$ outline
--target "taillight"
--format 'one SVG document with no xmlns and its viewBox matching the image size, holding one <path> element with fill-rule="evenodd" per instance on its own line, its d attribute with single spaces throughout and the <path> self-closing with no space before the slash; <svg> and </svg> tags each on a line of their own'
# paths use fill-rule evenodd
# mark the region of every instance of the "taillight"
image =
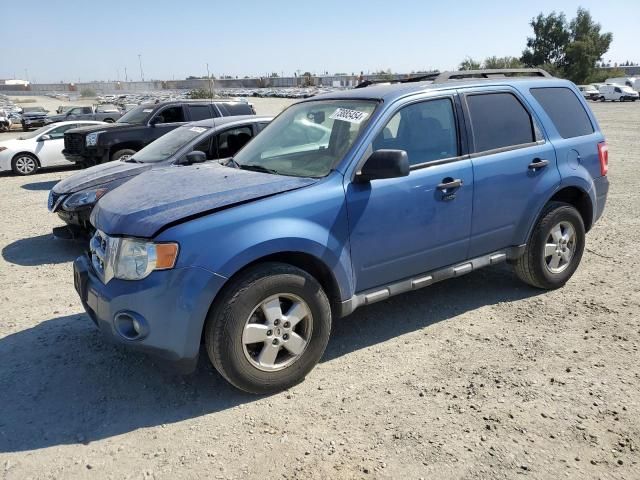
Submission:
<svg viewBox="0 0 640 480">
<path fill-rule="evenodd" d="M 597 144 L 598 150 L 600 166 L 601 174 L 602 176 L 606 176 L 608 172 L 608 165 L 609 161 L 608 154 L 608 147 L 606 142 L 601 142 Z"/>
</svg>

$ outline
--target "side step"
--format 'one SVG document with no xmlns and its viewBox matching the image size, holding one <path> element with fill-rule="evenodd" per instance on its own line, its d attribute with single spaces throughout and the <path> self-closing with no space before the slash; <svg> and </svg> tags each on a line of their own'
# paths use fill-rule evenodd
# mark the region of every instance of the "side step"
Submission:
<svg viewBox="0 0 640 480">
<path fill-rule="evenodd" d="M 340 316 L 345 316 L 351 313 L 360 306 L 367 305 L 384 300 L 392 296 L 419 289 L 450 278 L 458 277 L 484 267 L 501 263 L 509 259 L 517 258 L 524 249 L 524 245 L 499 251 L 498 251 L 431 272 L 399 281 L 388 285 L 357 293 L 348 300 L 341 303 Z"/>
</svg>

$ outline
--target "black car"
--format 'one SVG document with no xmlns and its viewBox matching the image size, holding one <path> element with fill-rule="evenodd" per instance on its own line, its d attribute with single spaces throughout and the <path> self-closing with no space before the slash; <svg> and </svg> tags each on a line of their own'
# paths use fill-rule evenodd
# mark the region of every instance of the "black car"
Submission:
<svg viewBox="0 0 640 480">
<path fill-rule="evenodd" d="M 251 104 L 243 102 L 205 100 L 207 101 L 171 101 L 152 104 L 144 104 L 128 112 L 113 124 L 106 126 L 68 130 L 65 134 L 63 154 L 67 160 L 87 166 L 95 165 L 128 157 L 168 132 L 189 122 L 219 117 L 256 114 Z"/>
<path fill-rule="evenodd" d="M 24 107 L 21 116 L 21 122 L 23 131 L 27 131 L 33 128 L 37 128 L 41 127 L 45 125 L 45 119 L 48 113 L 48 110 L 46 110 L 42 107 Z"/>
<path fill-rule="evenodd" d="M 105 194 L 147 170 L 154 168 L 171 167 L 204 161 L 231 157 L 269 123 L 272 117 L 262 117 L 251 115 L 211 119 L 187 124 L 175 129 L 128 158 L 95 166 L 79 172 L 57 183 L 49 193 L 48 209 L 58 215 L 68 226 L 55 228 L 53 233 L 59 238 L 73 238 L 85 236 L 92 231 L 89 216 L 96 202 Z"/>
</svg>

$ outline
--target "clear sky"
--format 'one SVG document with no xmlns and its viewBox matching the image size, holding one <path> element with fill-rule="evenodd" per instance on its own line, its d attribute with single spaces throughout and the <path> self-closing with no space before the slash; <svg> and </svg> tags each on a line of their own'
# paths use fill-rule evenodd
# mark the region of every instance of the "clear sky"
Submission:
<svg viewBox="0 0 640 480">
<path fill-rule="evenodd" d="M 388 0 L 341 1 L 335 0 L 258 1 L 172 0 L 64 0 L 0 0 L 3 40 L 0 49 L 0 78 L 23 78 L 27 75 L 32 82 L 67 82 L 124 79 L 126 67 L 129 79 L 140 80 L 138 53 L 141 57 L 145 79 L 182 79 L 189 75 L 206 75 L 206 62 L 214 75 L 263 75 L 272 72 L 291 76 L 296 70 L 328 73 L 370 71 L 389 68 L 398 72 L 436 68 L 441 70 L 455 68 L 467 55 L 479 59 L 489 56 L 520 55 L 531 32 L 528 22 L 539 13 L 562 9 L 571 19 L 580 5 L 590 10 L 595 20 L 615 36 L 605 60 L 640 62 L 639 38 L 640 0 L 581 1 L 523 0 L 452 1 Z"/>
</svg>

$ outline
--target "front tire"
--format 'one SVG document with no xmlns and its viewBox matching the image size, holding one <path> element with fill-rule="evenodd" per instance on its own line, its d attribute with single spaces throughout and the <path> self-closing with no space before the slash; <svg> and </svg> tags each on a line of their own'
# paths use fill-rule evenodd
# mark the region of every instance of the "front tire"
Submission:
<svg viewBox="0 0 640 480">
<path fill-rule="evenodd" d="M 524 253 L 515 263 L 515 272 L 519 278 L 530 285 L 542 289 L 556 289 L 564 286 L 578 268 L 585 246 L 585 229 L 583 220 L 580 214 L 572 205 L 561 202 L 549 202 L 542 212 L 529 240 Z"/>
<path fill-rule="evenodd" d="M 111 157 L 111 161 L 115 161 L 128 158 L 136 153 L 136 151 L 131 149 L 123 149 L 116 151 Z"/>
<path fill-rule="evenodd" d="M 13 158 L 12 163 L 12 170 L 15 174 L 23 176 L 32 175 L 38 170 L 39 166 L 38 159 L 34 155 L 26 153 L 20 153 Z"/>
<path fill-rule="evenodd" d="M 328 342 L 331 328 L 331 310 L 328 298 L 317 280 L 301 269 L 282 263 L 265 263 L 249 269 L 227 287 L 209 314 L 205 330 L 205 342 L 209 358 L 220 374 L 234 386 L 249 393 L 266 394 L 283 390 L 299 383 L 313 368 L 321 358 Z"/>
</svg>

